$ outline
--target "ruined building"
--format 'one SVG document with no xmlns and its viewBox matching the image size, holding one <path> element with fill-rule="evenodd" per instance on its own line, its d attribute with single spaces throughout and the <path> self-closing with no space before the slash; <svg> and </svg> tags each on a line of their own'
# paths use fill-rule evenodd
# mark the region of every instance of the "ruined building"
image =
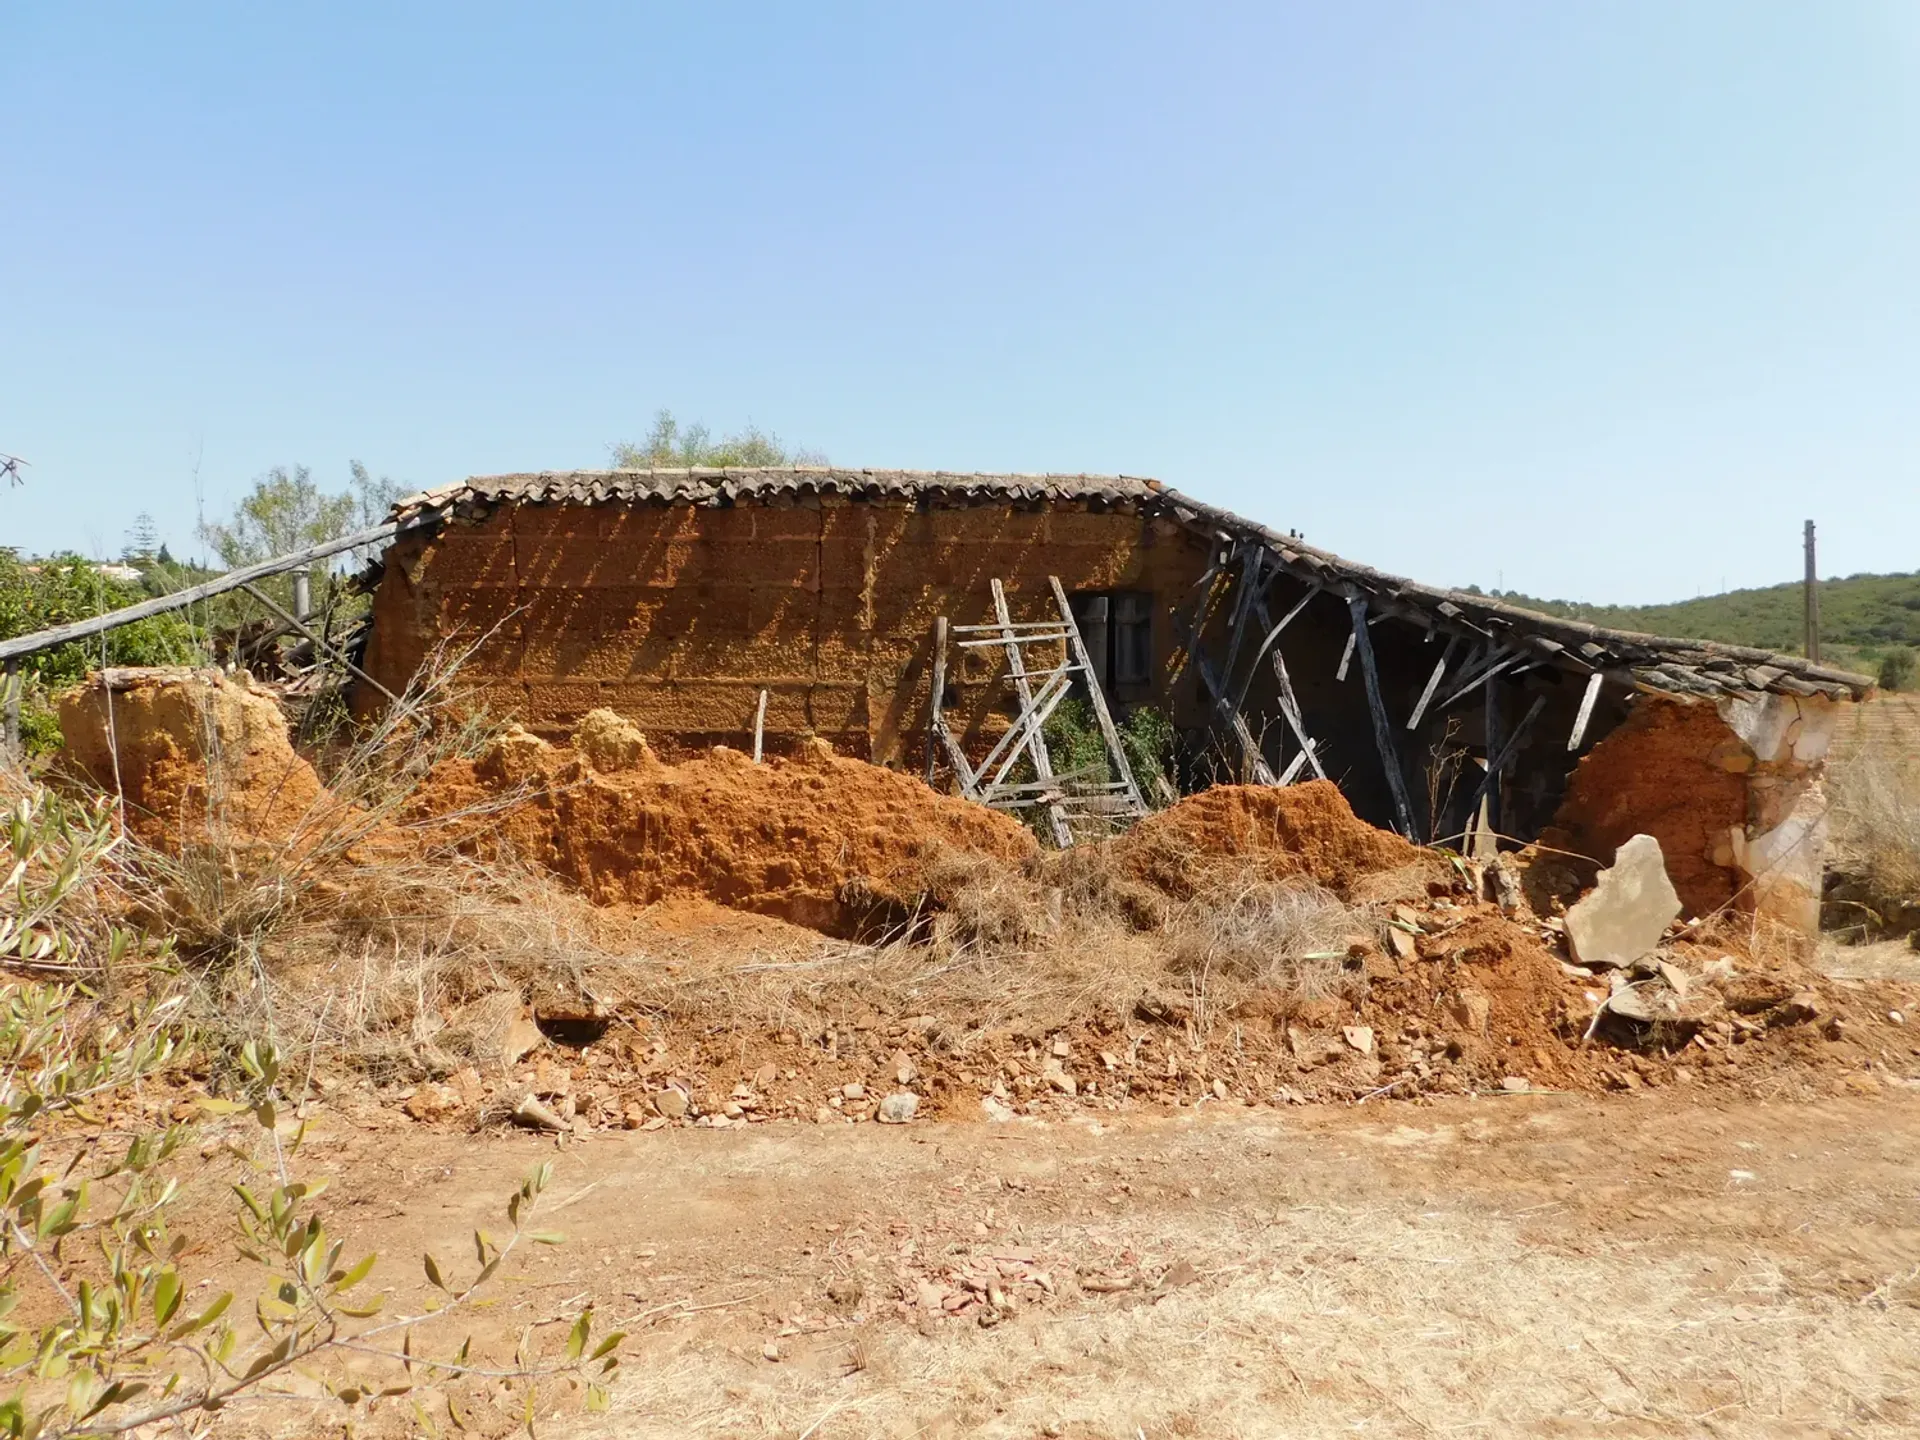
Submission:
<svg viewBox="0 0 1920 1440">
<path fill-rule="evenodd" d="M 553 737 L 599 706 L 632 718 L 660 748 L 750 744 L 757 723 L 775 754 L 811 734 L 878 764 L 929 770 L 945 745 L 931 709 L 936 669 L 943 678 L 940 718 L 966 756 L 982 757 L 1020 712 L 993 630 L 997 580 L 1013 622 L 1032 636 L 1058 635 L 1057 578 L 1110 708 L 1157 707 L 1174 723 L 1189 784 L 1222 777 L 1269 783 L 1321 773 L 1339 783 L 1359 815 L 1422 840 L 1461 835 L 1480 812 L 1502 836 L 1554 841 L 1600 859 L 1636 830 L 1659 837 L 1681 897 L 1695 913 L 1738 899 L 1812 928 L 1825 841 L 1820 769 L 1839 706 L 1866 695 L 1869 681 L 1789 656 L 1611 631 L 1381 574 L 1143 479 L 1077 475 L 1001 476 L 803 468 L 528 473 L 471 479 L 405 500 L 396 517 L 412 523 L 384 554 L 363 665 L 396 691 L 443 636 L 479 641 L 465 672 L 493 709 Z"/>
</svg>

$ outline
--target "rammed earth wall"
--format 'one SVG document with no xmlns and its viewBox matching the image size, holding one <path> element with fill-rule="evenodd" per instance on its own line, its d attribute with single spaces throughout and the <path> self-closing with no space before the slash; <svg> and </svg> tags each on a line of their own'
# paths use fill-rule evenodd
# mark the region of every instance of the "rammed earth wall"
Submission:
<svg viewBox="0 0 1920 1440">
<path fill-rule="evenodd" d="M 377 593 L 365 668 L 396 690 L 442 635 L 484 637 L 465 673 L 491 707 L 558 739 L 588 710 L 604 705 L 635 721 L 658 746 L 687 748 L 748 740 L 760 691 L 768 691 L 767 744 L 777 752 L 810 732 L 861 758 L 918 765 L 924 756 L 931 626 L 942 613 L 957 625 L 991 619 L 990 580 L 1002 579 L 1016 618 L 1051 618 L 1050 574 L 1070 591 L 1139 590 L 1153 595 L 1154 684 L 1120 700 L 1166 700 L 1181 650 L 1171 611 L 1190 600 L 1208 560 L 1204 538 L 1171 521 L 1060 503 L 1028 509 L 991 505 L 935 509 L 818 495 L 791 503 L 700 506 L 638 503 L 509 505 L 474 523 L 449 522 L 429 536 L 404 537 L 391 548 Z M 992 732 L 1002 711 L 997 655 L 951 650 L 950 707 L 973 724 L 975 744 Z M 1175 714 L 1176 724 L 1202 724 L 1202 714 Z"/>
</svg>

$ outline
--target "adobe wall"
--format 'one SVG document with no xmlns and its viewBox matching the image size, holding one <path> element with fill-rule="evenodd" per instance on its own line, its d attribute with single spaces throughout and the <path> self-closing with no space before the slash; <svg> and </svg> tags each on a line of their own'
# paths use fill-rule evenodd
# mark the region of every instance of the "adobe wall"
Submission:
<svg viewBox="0 0 1920 1440">
<path fill-rule="evenodd" d="M 365 667 L 397 690 L 441 635 L 488 635 L 463 672 L 491 708 L 552 739 L 565 735 L 584 712 L 602 705 L 632 719 L 657 743 L 687 747 L 748 742 L 759 692 L 768 691 L 767 744 L 777 752 L 812 732 L 856 757 L 918 765 L 925 759 L 931 626 L 942 613 L 958 626 L 991 618 L 990 579 L 1002 579 L 1017 620 L 1055 614 L 1046 577 L 1056 574 L 1068 590 L 1140 589 L 1155 594 L 1154 651 L 1162 703 L 1179 656 L 1169 609 L 1187 600 L 1206 563 L 1205 542 L 1173 522 L 1062 505 L 1020 510 L 994 506 L 933 510 L 817 496 L 790 504 L 706 508 L 641 504 L 506 506 L 477 523 L 447 522 L 436 534 L 395 542 L 376 593 Z M 985 747 L 1011 697 L 996 655 L 950 651 L 950 713 L 972 721 L 969 749 Z M 1176 724 L 1200 724 L 1190 700 L 1176 706 Z"/>
<path fill-rule="evenodd" d="M 1670 876 L 1689 914 L 1701 915 L 1734 901 L 1739 909 L 1768 916 L 1810 935 L 1816 932 L 1828 839 L 1823 779 L 1826 753 L 1842 706 L 1827 699 L 1760 694 L 1716 703 L 1655 696 L 1640 696 L 1624 723 L 1600 741 L 1576 768 L 1546 841 L 1608 863 L 1618 845 L 1637 832 L 1659 839 Z"/>
</svg>

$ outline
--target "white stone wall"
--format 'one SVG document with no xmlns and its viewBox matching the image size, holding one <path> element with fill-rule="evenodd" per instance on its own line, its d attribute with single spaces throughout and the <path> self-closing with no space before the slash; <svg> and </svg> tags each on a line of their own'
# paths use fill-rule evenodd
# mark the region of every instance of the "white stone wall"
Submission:
<svg viewBox="0 0 1920 1440">
<path fill-rule="evenodd" d="M 1828 805 L 1823 783 L 1826 757 L 1844 701 L 1762 693 L 1719 701 L 1718 712 L 1740 742 L 1715 753 L 1715 763 L 1748 779 L 1748 817 L 1744 827 L 1734 827 L 1728 837 L 1728 858 L 1748 882 L 1751 909 L 1811 935 L 1818 931 L 1820 898 L 1828 843 Z"/>
</svg>

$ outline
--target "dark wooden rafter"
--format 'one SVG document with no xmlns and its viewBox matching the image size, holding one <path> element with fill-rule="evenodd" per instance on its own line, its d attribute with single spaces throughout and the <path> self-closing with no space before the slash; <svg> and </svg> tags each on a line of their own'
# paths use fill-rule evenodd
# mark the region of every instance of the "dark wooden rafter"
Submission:
<svg viewBox="0 0 1920 1440">
<path fill-rule="evenodd" d="M 1355 653 L 1360 664 L 1376 745 L 1392 797 L 1398 826 L 1402 834 L 1416 841 L 1420 840 L 1393 730 L 1382 696 L 1377 664 L 1368 630 L 1368 599 L 1356 589 L 1348 593 Z"/>
<path fill-rule="evenodd" d="M 1489 756 L 1487 770 L 1469 808 L 1469 813 L 1477 813 L 1483 798 L 1487 800 L 1489 826 L 1497 835 L 1500 824 L 1500 778 L 1515 758 L 1546 703 L 1546 696 L 1536 696 L 1518 725 L 1504 737 L 1496 750 L 1491 743 L 1496 732 L 1494 719 L 1500 708 L 1494 681 L 1489 681 Z"/>
<path fill-rule="evenodd" d="M 1228 555 L 1211 563 L 1201 580 L 1192 618 L 1187 624 L 1186 647 L 1188 661 L 1198 678 L 1216 715 L 1224 721 L 1240 750 L 1244 766 L 1255 783 L 1273 785 L 1278 783 L 1240 709 L 1233 703 L 1228 686 L 1229 676 L 1221 676 L 1203 647 L 1203 634 L 1218 577 L 1232 558 Z M 1243 589 L 1235 596 L 1233 634 L 1242 634 L 1251 602 L 1244 582 L 1255 563 L 1249 555 L 1243 554 Z M 1232 652 L 1238 649 L 1230 636 L 1229 647 Z"/>
</svg>

